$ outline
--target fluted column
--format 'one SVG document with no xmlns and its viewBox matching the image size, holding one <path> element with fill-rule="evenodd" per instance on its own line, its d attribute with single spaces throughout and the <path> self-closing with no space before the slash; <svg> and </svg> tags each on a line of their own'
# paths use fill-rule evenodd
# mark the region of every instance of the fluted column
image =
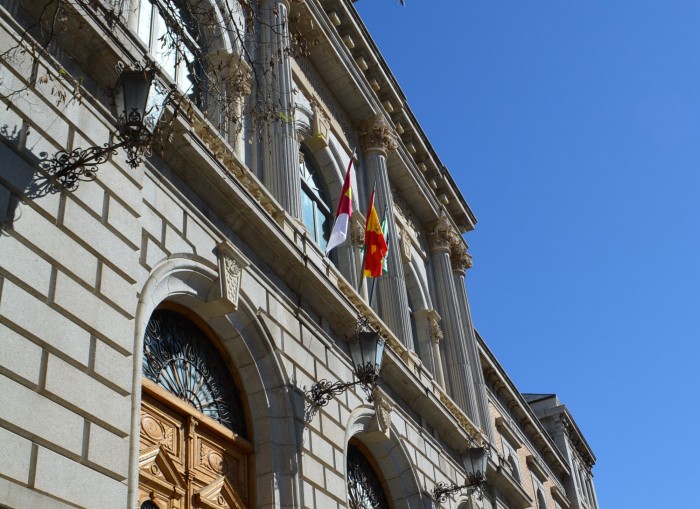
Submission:
<svg viewBox="0 0 700 509">
<path fill-rule="evenodd" d="M 443 319 L 443 340 L 446 356 L 445 362 L 450 393 L 457 404 L 476 424 L 480 423 L 480 415 L 469 360 L 469 355 L 467 349 L 467 335 L 460 314 L 450 258 L 452 245 L 454 241 L 455 233 L 446 216 L 441 216 L 438 220 L 428 226 L 429 233 L 428 237 L 432 256 L 435 285 L 440 313 Z"/>
<path fill-rule="evenodd" d="M 263 26 L 263 60 L 266 71 L 263 103 L 272 108 L 272 118 L 268 119 L 263 130 L 263 182 L 287 212 L 295 218 L 301 218 L 301 194 L 298 155 L 298 146 L 293 117 L 294 113 L 293 88 L 291 63 L 288 51 L 290 45 L 288 21 L 288 3 L 284 0 L 268 0 L 265 4 L 265 19 L 267 26 Z"/>
<path fill-rule="evenodd" d="M 472 267 L 471 255 L 467 251 L 467 247 L 459 236 L 452 247 L 451 259 L 455 289 L 457 294 L 457 300 L 463 325 L 466 332 L 467 350 L 472 376 L 476 390 L 476 394 L 482 426 L 491 440 L 494 439 L 493 427 L 490 419 L 486 386 L 479 356 L 477 342 L 471 315 L 466 289 L 466 270 Z"/>
<path fill-rule="evenodd" d="M 410 323 L 408 300 L 401 257 L 397 227 L 393 212 L 393 198 L 386 163 L 387 151 L 396 149 L 396 142 L 389 126 L 380 114 L 360 122 L 359 131 L 367 183 L 371 191 L 376 183 L 375 206 L 381 221 L 386 211 L 388 230 L 387 240 L 389 247 L 387 264 L 388 272 L 376 281 L 377 288 L 375 292 L 378 298 L 381 317 L 407 348 L 412 349 L 412 333 Z"/>
</svg>

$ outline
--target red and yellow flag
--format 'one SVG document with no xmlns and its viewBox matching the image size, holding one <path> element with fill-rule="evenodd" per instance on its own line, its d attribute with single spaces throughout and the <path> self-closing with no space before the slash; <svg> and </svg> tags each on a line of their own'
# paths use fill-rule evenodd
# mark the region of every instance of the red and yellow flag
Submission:
<svg viewBox="0 0 700 509">
<path fill-rule="evenodd" d="M 365 261 L 363 273 L 364 277 L 380 277 L 382 274 L 382 262 L 388 251 L 388 249 L 374 204 L 374 191 L 370 199 L 369 209 L 367 215 L 365 238 Z"/>
</svg>

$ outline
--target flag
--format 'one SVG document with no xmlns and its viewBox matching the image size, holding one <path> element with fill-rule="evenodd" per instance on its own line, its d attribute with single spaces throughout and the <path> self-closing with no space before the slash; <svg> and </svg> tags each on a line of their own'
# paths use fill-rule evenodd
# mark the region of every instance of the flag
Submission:
<svg viewBox="0 0 700 509">
<path fill-rule="evenodd" d="M 386 255 L 388 250 L 387 246 L 374 204 L 374 191 L 370 199 L 370 203 L 367 218 L 365 236 L 365 260 L 363 272 L 363 277 L 378 277 L 382 275 L 382 267 L 383 259 Z"/>
<path fill-rule="evenodd" d="M 383 258 L 382 263 L 382 269 L 383 273 L 388 272 L 388 244 L 389 240 L 388 233 L 388 226 L 387 217 L 385 213 L 383 220 L 382 218 L 381 226 L 384 237 L 387 244 L 387 255 Z"/>
<path fill-rule="evenodd" d="M 326 255 L 332 249 L 343 243 L 347 237 L 349 222 L 352 212 L 352 200 L 351 173 L 352 165 L 355 154 L 354 149 L 350 159 L 346 173 L 336 214 L 334 225 L 326 247 Z"/>
</svg>

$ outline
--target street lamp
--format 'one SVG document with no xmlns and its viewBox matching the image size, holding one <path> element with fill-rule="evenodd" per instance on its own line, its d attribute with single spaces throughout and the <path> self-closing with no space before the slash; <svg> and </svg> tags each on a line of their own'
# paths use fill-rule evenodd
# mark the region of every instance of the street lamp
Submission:
<svg viewBox="0 0 700 509">
<path fill-rule="evenodd" d="M 320 407 L 326 406 L 334 396 L 339 395 L 350 387 L 360 384 L 366 395 L 367 402 L 373 402 L 374 398 L 373 394 L 379 378 L 385 344 L 384 338 L 370 326 L 364 318 L 359 318 L 357 333 L 349 342 L 350 353 L 354 368 L 353 372 L 357 380 L 352 382 L 331 382 L 325 379 L 320 380 L 304 393 L 311 402 L 311 406 L 306 413 L 307 422 L 313 417 Z"/>
<path fill-rule="evenodd" d="M 118 65 L 119 79 L 114 89 L 114 99 L 117 117 L 117 129 L 115 133 L 118 142 L 113 144 L 108 143 L 103 146 L 93 146 L 86 149 L 77 148 L 69 152 L 59 151 L 43 165 L 65 190 L 74 190 L 80 181 L 90 181 L 96 178 L 97 166 L 106 162 L 110 153 L 116 153 L 117 149 L 124 148 L 127 154 L 127 162 L 131 168 L 135 168 L 141 163 L 142 157 L 150 148 L 156 128 L 170 95 L 169 91 L 155 76 L 155 68 L 149 63 L 144 69 L 124 70 Z"/>
<path fill-rule="evenodd" d="M 445 502 L 447 498 L 464 489 L 467 489 L 467 495 L 471 496 L 474 492 L 478 492 L 480 499 L 483 495 L 483 487 L 486 481 L 486 475 L 489 456 L 488 449 L 484 447 L 477 447 L 469 449 L 466 455 L 462 456 L 462 460 L 467 474 L 464 485 L 449 485 L 443 482 L 437 483 L 432 492 L 433 499 L 437 502 Z"/>
</svg>

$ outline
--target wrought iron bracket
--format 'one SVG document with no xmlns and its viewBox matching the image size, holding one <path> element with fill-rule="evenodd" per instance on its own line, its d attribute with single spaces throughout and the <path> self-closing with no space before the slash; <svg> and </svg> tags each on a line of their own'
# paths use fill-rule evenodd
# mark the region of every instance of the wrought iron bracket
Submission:
<svg viewBox="0 0 700 509">
<path fill-rule="evenodd" d="M 484 475 L 480 473 L 475 476 L 470 476 L 467 483 L 463 485 L 449 484 L 445 482 L 441 482 L 437 483 L 431 493 L 433 500 L 440 503 L 446 502 L 448 497 L 450 497 L 463 490 L 467 489 L 467 496 L 471 496 L 476 492 L 479 500 L 483 499 L 483 488 L 486 480 Z"/>
<path fill-rule="evenodd" d="M 305 411 L 305 418 L 307 422 L 310 422 L 321 407 L 326 406 L 334 397 L 343 393 L 349 388 L 359 384 L 365 393 L 367 402 L 371 404 L 374 400 L 374 391 L 376 387 L 378 378 L 376 375 L 371 374 L 366 376 L 359 380 L 352 382 L 331 382 L 325 379 L 320 380 L 305 391 L 305 395 L 309 403 Z"/>
</svg>

